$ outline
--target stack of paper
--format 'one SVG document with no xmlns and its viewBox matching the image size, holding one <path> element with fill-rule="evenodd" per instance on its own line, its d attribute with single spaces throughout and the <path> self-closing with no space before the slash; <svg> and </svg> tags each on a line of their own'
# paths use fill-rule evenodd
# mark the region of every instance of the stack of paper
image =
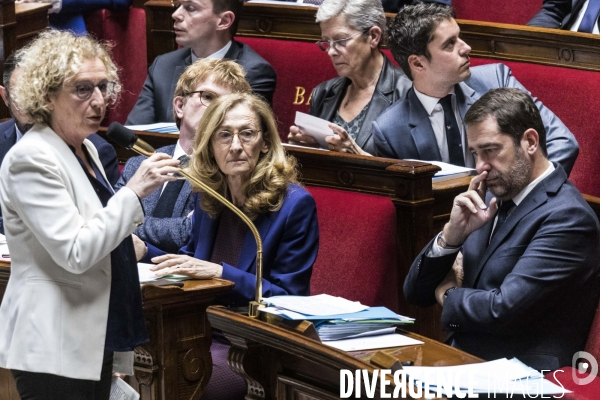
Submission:
<svg viewBox="0 0 600 400">
<path fill-rule="evenodd" d="M 309 320 L 313 322 L 322 341 L 329 341 L 395 333 L 395 325 L 413 323 L 414 319 L 399 315 L 384 307 L 370 307 L 338 297 L 323 294 L 315 296 L 279 296 L 263 299 L 272 306 L 262 310 L 292 320 Z"/>
<path fill-rule="evenodd" d="M 417 161 L 429 163 L 437 166 L 441 168 L 441 171 L 437 172 L 432 179 L 433 183 L 445 181 L 450 179 L 454 179 L 468 176 L 477 174 L 475 169 L 453 165 L 451 164 L 438 161 L 414 160 L 407 160 L 410 161 Z"/>
<path fill-rule="evenodd" d="M 154 272 L 149 269 L 155 266 L 155 264 L 142 263 L 138 263 L 138 272 L 140 283 L 152 282 L 160 280 L 164 280 L 174 282 L 178 282 L 183 280 L 187 280 L 192 279 L 186 275 L 174 274 L 166 275 L 160 278 L 156 276 L 155 272 Z"/>
<path fill-rule="evenodd" d="M 461 397 L 468 392 L 476 394 L 483 393 L 495 396 L 501 394 L 512 396 L 514 395 L 527 396 L 527 398 L 550 398 L 549 395 L 569 393 L 569 391 L 545 379 L 541 373 L 523 363 L 515 358 L 508 360 L 504 358 L 493 361 L 466 365 L 442 367 L 413 367 L 407 366 L 403 368 L 406 373 L 416 384 L 428 389 L 432 393 L 439 392 L 446 396 L 455 395 Z"/>
<path fill-rule="evenodd" d="M 135 131 L 144 131 L 162 133 L 180 133 L 175 123 L 158 123 L 142 125 L 129 125 L 125 127 Z"/>
</svg>

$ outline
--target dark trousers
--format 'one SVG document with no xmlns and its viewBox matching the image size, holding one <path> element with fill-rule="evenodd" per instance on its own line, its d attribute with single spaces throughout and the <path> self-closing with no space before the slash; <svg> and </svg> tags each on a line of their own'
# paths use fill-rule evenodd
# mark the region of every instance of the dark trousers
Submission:
<svg viewBox="0 0 600 400">
<path fill-rule="evenodd" d="M 51 374 L 14 370 L 12 372 L 16 382 L 18 392 L 22 400 L 108 400 L 110 396 L 110 391 L 112 374 L 113 352 L 105 352 L 101 372 L 100 381 L 96 381 L 70 378 Z"/>
</svg>

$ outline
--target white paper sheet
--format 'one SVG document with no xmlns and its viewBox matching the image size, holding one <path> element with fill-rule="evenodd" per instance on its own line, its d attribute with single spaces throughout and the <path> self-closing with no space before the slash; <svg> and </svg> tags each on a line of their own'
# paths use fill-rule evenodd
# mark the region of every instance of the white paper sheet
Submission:
<svg viewBox="0 0 600 400">
<path fill-rule="evenodd" d="M 120 378 L 114 376 L 112 379 L 110 395 L 109 400 L 137 400 L 141 397 L 135 390 L 124 381 Z"/>
<path fill-rule="evenodd" d="M 373 336 L 339 340 L 335 341 L 329 341 L 323 342 L 323 344 L 345 351 L 353 351 L 373 349 L 407 346 L 418 345 L 423 344 L 423 342 L 406 336 L 394 333 L 385 335 Z"/>
<path fill-rule="evenodd" d="M 346 299 L 325 294 L 311 296 L 277 296 L 263 299 L 269 304 L 307 315 L 324 316 L 328 316 L 336 314 L 344 314 L 353 313 L 368 309 L 370 307 Z"/>
<path fill-rule="evenodd" d="M 130 130 L 141 131 L 157 132 L 170 133 L 180 133 L 175 123 L 162 122 L 164 123 L 159 123 L 139 125 L 130 125 L 124 126 Z"/>
<path fill-rule="evenodd" d="M 331 122 L 308 114 L 297 111 L 296 113 L 295 124 L 303 130 L 306 134 L 315 138 L 322 148 L 328 148 L 328 144 L 325 140 L 326 137 L 336 135 L 332 129 L 327 125 Z"/>
<path fill-rule="evenodd" d="M 545 395 L 564 393 L 562 388 L 543 378 L 541 373 L 514 358 L 510 360 L 504 358 L 488 362 L 456 366 L 438 367 L 428 367 L 410 366 L 404 367 L 405 373 L 414 380 L 435 388 L 442 384 L 441 379 L 460 389 L 472 389 L 473 393 L 520 394 L 527 393 L 531 395 L 543 393 Z"/>
<path fill-rule="evenodd" d="M 186 275 L 172 274 L 166 275 L 160 278 L 156 276 L 155 272 L 154 272 L 149 269 L 156 264 L 142 263 L 138 263 L 138 272 L 140 283 L 143 283 L 155 281 L 159 279 L 164 279 L 175 282 L 185 280 L 192 279 Z"/>
</svg>

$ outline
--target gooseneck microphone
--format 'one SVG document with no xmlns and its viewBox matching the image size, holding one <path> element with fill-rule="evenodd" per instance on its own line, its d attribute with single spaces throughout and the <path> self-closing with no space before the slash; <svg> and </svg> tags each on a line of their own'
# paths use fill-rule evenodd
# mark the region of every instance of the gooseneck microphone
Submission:
<svg viewBox="0 0 600 400">
<path fill-rule="evenodd" d="M 251 301 L 249 305 L 249 317 L 258 317 L 260 308 L 264 306 L 262 302 L 262 254 L 263 250 L 262 241 L 259 233 L 252 221 L 237 207 L 217 192 L 198 179 L 192 176 L 185 170 L 180 170 L 179 174 L 188 180 L 193 182 L 205 192 L 213 196 L 243 220 L 252 232 L 257 245 L 256 268 L 256 282 L 255 301 Z M 120 146 L 136 152 L 145 156 L 150 156 L 155 153 L 155 149 L 150 145 L 138 137 L 136 133 L 117 122 L 113 122 L 109 127 L 107 131 L 107 137 Z"/>
<path fill-rule="evenodd" d="M 155 153 L 155 149 L 147 143 L 141 139 L 139 139 L 136 133 L 117 122 L 113 122 L 109 127 L 107 131 L 107 137 L 120 146 L 146 156 L 150 156 Z"/>
</svg>

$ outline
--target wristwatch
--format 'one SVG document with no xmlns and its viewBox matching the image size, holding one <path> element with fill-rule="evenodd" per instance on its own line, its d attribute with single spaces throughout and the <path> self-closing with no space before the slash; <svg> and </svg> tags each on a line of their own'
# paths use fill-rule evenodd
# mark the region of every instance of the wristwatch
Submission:
<svg viewBox="0 0 600 400">
<path fill-rule="evenodd" d="M 444 234 L 440 233 L 437 239 L 437 244 L 440 248 L 448 250 L 453 250 L 458 249 L 462 247 L 462 244 L 460 245 L 455 246 L 447 244 L 443 237 L 443 235 Z"/>
<path fill-rule="evenodd" d="M 446 300 L 449 293 L 458 288 L 459 287 L 453 286 L 455 287 L 451 287 L 447 289 L 444 293 L 443 298 L 444 296 L 444 301 Z"/>
</svg>

